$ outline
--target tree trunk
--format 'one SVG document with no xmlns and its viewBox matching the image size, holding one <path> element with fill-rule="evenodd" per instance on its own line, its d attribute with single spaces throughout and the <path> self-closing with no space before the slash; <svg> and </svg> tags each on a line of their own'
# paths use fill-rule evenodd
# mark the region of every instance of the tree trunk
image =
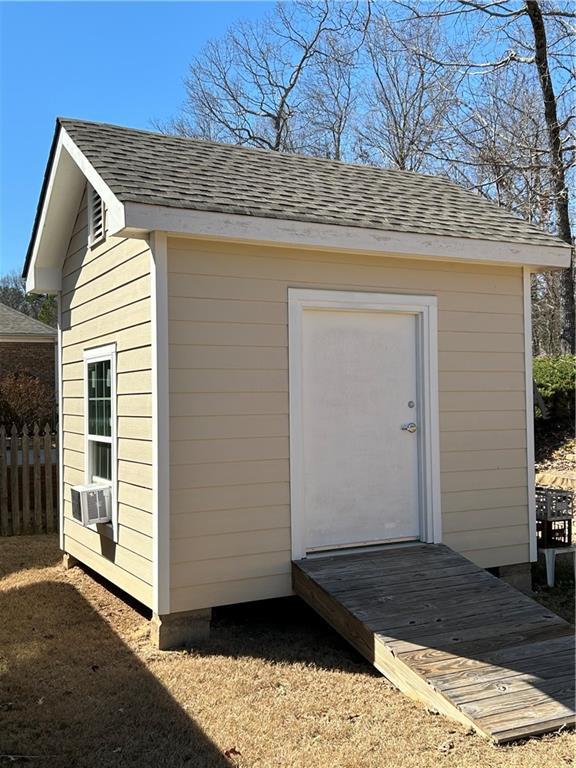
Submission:
<svg viewBox="0 0 576 768">
<path fill-rule="evenodd" d="M 558 236 L 572 247 L 572 236 L 569 215 L 569 204 L 563 159 L 560 128 L 557 113 L 557 103 L 549 67 L 546 32 L 544 20 L 538 0 L 525 0 L 526 10 L 532 26 L 535 45 L 535 62 L 537 67 L 544 105 L 544 112 L 547 129 L 550 152 L 550 166 L 553 183 Z M 572 353 L 576 352 L 575 339 L 575 305 L 573 252 L 571 267 L 564 271 L 562 285 L 563 310 L 564 314 L 562 336 L 566 350 Z"/>
</svg>

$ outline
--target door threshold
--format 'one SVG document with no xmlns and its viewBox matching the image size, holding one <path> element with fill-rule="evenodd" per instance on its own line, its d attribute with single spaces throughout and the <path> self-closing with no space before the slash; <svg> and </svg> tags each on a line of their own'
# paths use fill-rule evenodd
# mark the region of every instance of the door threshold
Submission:
<svg viewBox="0 0 576 768">
<path fill-rule="evenodd" d="M 424 545 L 425 542 L 418 540 L 410 540 L 406 541 L 400 541 L 385 543 L 380 543 L 372 545 L 362 545 L 347 547 L 341 547 L 330 549 L 308 551 L 304 558 L 309 558 L 334 557 L 340 555 L 360 554 L 364 553 L 368 554 L 372 552 L 386 550 L 406 548 L 412 548 Z"/>
</svg>

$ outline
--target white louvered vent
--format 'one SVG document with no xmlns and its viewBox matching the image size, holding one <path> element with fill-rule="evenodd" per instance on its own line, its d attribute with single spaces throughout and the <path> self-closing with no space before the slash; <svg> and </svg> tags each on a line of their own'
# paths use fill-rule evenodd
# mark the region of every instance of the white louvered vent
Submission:
<svg viewBox="0 0 576 768">
<path fill-rule="evenodd" d="M 102 199 L 96 191 L 90 185 L 88 188 L 88 208 L 89 230 L 89 245 L 94 246 L 105 238 L 105 207 Z"/>
</svg>

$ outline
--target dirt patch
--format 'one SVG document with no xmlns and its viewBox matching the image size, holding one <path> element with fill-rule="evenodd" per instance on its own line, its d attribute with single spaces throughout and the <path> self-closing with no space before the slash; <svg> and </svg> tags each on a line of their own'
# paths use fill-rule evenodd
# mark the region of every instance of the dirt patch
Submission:
<svg viewBox="0 0 576 768">
<path fill-rule="evenodd" d="M 499 748 L 441 717 L 431 714 L 396 691 L 319 619 L 295 598 L 216 610 L 211 641 L 195 652 L 158 652 L 149 645 L 147 617 L 79 568 L 66 572 L 60 566 L 56 539 L 44 536 L 0 539 L 0 616 L 0 763 L 82 768 L 108 766 L 151 768 L 166 766 L 278 768 L 436 768 L 443 765 L 452 768 L 555 768 L 573 765 L 576 737 L 565 732 Z"/>
</svg>

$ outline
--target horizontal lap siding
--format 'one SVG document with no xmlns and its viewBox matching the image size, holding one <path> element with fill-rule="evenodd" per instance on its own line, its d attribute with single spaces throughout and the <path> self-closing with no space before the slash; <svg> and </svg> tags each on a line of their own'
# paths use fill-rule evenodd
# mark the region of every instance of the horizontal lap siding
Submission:
<svg viewBox="0 0 576 768">
<path fill-rule="evenodd" d="M 290 593 L 290 556 L 287 296 L 289 287 L 433 294 L 439 298 L 439 364 L 442 494 L 445 541 L 485 567 L 528 560 L 528 544 L 522 276 L 521 269 L 274 249 L 170 239 L 169 244 L 169 290 L 172 588 L 173 611 Z"/>
<path fill-rule="evenodd" d="M 91 249 L 87 247 L 87 222 L 86 203 L 82 201 L 63 270 L 62 319 L 63 464 L 64 494 L 64 549 L 148 606 L 152 604 L 152 452 L 151 399 L 152 385 L 151 362 L 150 252 L 146 240 L 111 238 Z M 115 544 L 106 536 L 80 526 L 71 516 L 70 486 L 84 482 L 84 439 L 83 354 L 85 349 L 116 342 L 117 352 L 118 518 L 118 540 Z"/>
</svg>

